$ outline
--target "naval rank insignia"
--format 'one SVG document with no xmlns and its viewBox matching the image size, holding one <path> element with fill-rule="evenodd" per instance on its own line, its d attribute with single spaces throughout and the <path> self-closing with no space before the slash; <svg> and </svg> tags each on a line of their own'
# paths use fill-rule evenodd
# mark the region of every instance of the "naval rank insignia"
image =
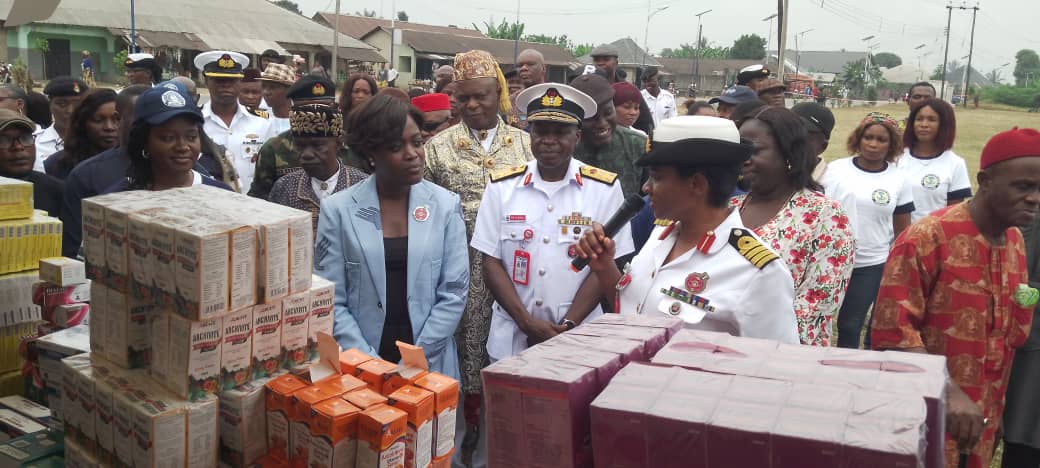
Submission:
<svg viewBox="0 0 1040 468">
<path fill-rule="evenodd" d="M 734 228 L 731 232 L 729 239 L 729 244 L 736 249 L 745 258 L 760 270 L 773 261 L 779 258 L 777 254 L 763 244 L 747 230 L 739 228 Z"/>
</svg>

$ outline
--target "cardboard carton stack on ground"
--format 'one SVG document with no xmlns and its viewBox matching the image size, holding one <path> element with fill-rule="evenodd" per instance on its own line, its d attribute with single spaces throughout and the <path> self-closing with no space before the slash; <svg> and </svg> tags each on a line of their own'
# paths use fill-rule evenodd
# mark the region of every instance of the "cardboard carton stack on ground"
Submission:
<svg viewBox="0 0 1040 468">
<path fill-rule="evenodd" d="M 946 365 L 945 357 L 890 351 L 882 352 L 787 345 L 765 340 L 735 337 L 722 333 L 682 330 L 650 360 L 653 364 L 679 367 L 718 375 L 739 377 L 744 385 L 753 382 L 754 390 L 747 400 L 763 406 L 756 409 L 741 401 L 741 389 L 734 383 L 718 404 L 725 405 L 725 417 L 713 418 L 719 428 L 737 427 L 754 428 L 760 434 L 772 434 L 774 463 L 783 462 L 783 466 L 794 466 L 829 454 L 842 461 L 850 458 L 834 454 L 859 453 L 857 460 L 875 460 L 874 466 L 898 466 L 918 460 L 928 468 L 943 466 Z M 917 401 L 924 410 L 921 430 L 903 423 L 900 415 L 916 415 Z M 816 447 L 802 454 L 817 453 L 812 458 L 799 458 L 794 447 Z M 611 397 L 593 406 L 609 412 Z M 885 411 L 892 411 L 893 425 L 884 422 Z M 609 443 L 601 440 L 595 443 L 609 453 Z M 778 382 L 795 386 L 793 390 L 776 386 Z M 741 414 L 760 416 L 740 421 Z M 746 449 L 741 453 L 754 457 L 753 451 Z M 654 371 L 641 368 L 640 372 L 646 374 Z M 611 385 L 621 384 L 616 377 Z M 651 391 L 659 386 L 644 386 Z M 874 409 L 870 397 L 877 400 Z"/>
<path fill-rule="evenodd" d="M 370 468 L 390 466 L 409 468 L 448 467 L 454 450 L 454 428 L 459 386 L 456 380 L 428 370 L 422 348 L 398 342 L 403 361 L 397 366 L 367 355 L 355 349 L 342 351 L 327 332 L 316 335 L 319 357 L 305 375 L 283 374 L 269 380 L 266 385 L 267 455 L 259 462 L 264 465 L 301 467 L 314 466 Z"/>
<path fill-rule="evenodd" d="M 189 446 L 183 458 L 164 458 L 163 466 L 215 466 L 218 460 L 231 466 L 250 466 L 268 451 L 263 391 L 271 378 L 290 370 L 303 370 L 316 354 L 316 334 L 332 332 L 333 284 L 312 276 L 313 237 L 308 213 L 206 186 L 152 192 L 131 191 L 89 198 L 83 201 L 85 275 L 93 281 L 90 332 L 91 354 L 88 368 L 113 367 L 134 377 L 126 384 L 130 390 L 160 388 L 163 408 L 191 408 L 211 401 L 213 411 L 192 412 L 193 421 L 215 429 L 204 434 L 212 452 L 197 453 Z M 118 404 L 111 422 L 119 437 L 134 441 L 143 446 L 156 444 L 151 426 L 134 423 L 122 424 Z M 88 430 L 79 431 L 73 449 L 102 460 L 110 455 L 95 448 L 106 443 Z M 105 393 L 119 393 L 120 386 L 96 378 L 92 372 L 78 378 Z M 135 458 L 135 466 L 155 466 L 151 453 Z"/>
<path fill-rule="evenodd" d="M 495 467 L 593 467 L 590 433 L 589 405 L 624 365 L 653 357 L 682 326 L 679 320 L 668 318 L 654 318 L 608 314 L 535 346 L 517 356 L 497 362 L 482 371 L 488 440 L 488 464 Z"/>
</svg>

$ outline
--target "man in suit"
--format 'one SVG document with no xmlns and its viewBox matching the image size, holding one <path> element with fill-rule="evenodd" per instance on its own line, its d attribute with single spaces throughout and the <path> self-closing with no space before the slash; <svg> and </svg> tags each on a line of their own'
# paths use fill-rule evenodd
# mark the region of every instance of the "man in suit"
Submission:
<svg viewBox="0 0 1040 468">
<path fill-rule="evenodd" d="M 32 171 L 37 154 L 33 140 L 33 132 L 36 126 L 33 122 L 19 113 L 8 109 L 0 109 L 0 176 L 8 178 L 24 180 L 33 184 L 33 194 L 34 208 L 45 211 L 51 216 L 59 216 L 62 200 L 63 185 L 61 181 L 41 172 Z"/>
<path fill-rule="evenodd" d="M 299 156 L 299 164 L 303 170 L 292 172 L 276 180 L 269 196 L 269 201 L 275 203 L 311 212 L 313 227 L 316 233 L 321 201 L 333 194 L 348 188 L 368 176 L 359 170 L 342 164 L 337 155 L 343 133 L 343 116 L 335 106 L 326 104 L 309 104 L 293 107 L 290 116 L 290 128 L 295 149 Z"/>
</svg>

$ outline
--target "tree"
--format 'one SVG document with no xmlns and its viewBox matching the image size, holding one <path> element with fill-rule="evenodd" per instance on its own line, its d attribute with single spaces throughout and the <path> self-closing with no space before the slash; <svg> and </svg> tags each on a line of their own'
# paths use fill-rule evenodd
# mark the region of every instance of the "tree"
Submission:
<svg viewBox="0 0 1040 468">
<path fill-rule="evenodd" d="M 573 50 L 574 46 L 566 34 L 559 36 L 552 36 L 541 34 L 525 35 L 522 40 L 529 42 L 555 45 L 567 50 Z"/>
<path fill-rule="evenodd" d="M 299 7 L 297 3 L 290 0 L 279 0 L 271 2 L 274 4 L 297 14 L 302 15 L 302 12 Z"/>
<path fill-rule="evenodd" d="M 872 58 L 872 62 L 883 68 L 891 68 L 902 65 L 902 60 L 897 54 L 886 52 L 876 54 Z"/>
<path fill-rule="evenodd" d="M 865 65 L 865 58 L 858 61 L 847 63 L 844 68 L 841 79 L 845 85 L 853 94 L 862 96 L 867 90 L 867 76 L 869 76 L 869 80 L 872 85 L 878 85 L 882 80 L 882 73 L 876 64 L 872 63 L 866 74 L 864 73 Z"/>
<path fill-rule="evenodd" d="M 1013 75 L 1016 81 L 1016 85 L 1025 87 L 1028 83 L 1040 78 L 1040 57 L 1035 50 L 1023 49 L 1016 54 L 1016 63 Z"/>
<path fill-rule="evenodd" d="M 595 46 L 594 44 L 590 43 L 586 43 L 584 44 L 579 44 L 575 46 L 573 50 L 571 50 L 572 55 L 576 57 L 581 57 L 586 55 L 590 53 Z"/>
<path fill-rule="evenodd" d="M 496 27 L 492 17 L 488 22 L 484 22 L 485 28 L 485 35 L 488 37 L 498 39 L 514 39 L 523 35 L 524 27 L 524 23 L 510 23 L 503 19 Z M 474 23 L 474 28 L 479 30 L 482 29 Z"/>
<path fill-rule="evenodd" d="M 397 20 L 405 22 L 409 21 L 409 17 L 407 13 L 404 10 L 397 12 Z"/>
<path fill-rule="evenodd" d="M 374 10 L 369 10 L 366 8 L 361 11 L 362 12 L 355 11 L 355 15 L 358 16 L 369 17 L 373 17 L 373 18 L 377 16 L 377 12 Z"/>
<path fill-rule="evenodd" d="M 766 55 L 765 47 L 766 43 L 766 39 L 756 34 L 746 34 L 741 36 L 735 41 L 730 51 L 730 58 L 735 59 L 762 60 Z"/>
<path fill-rule="evenodd" d="M 951 60 L 947 65 L 946 69 L 947 77 L 947 82 L 952 76 L 952 72 L 960 68 L 961 66 L 958 60 Z M 929 78 L 932 80 L 943 80 L 942 65 L 941 63 L 935 67 L 932 74 Z"/>
<path fill-rule="evenodd" d="M 999 85 L 1003 80 L 1003 76 L 1001 68 L 995 68 L 986 74 L 986 78 L 995 85 Z"/>
<path fill-rule="evenodd" d="M 697 57 L 698 53 L 697 49 L 693 45 L 686 43 L 682 43 L 678 49 L 664 48 L 660 53 L 660 57 L 671 58 L 693 58 Z M 711 59 L 723 59 L 730 58 L 731 48 L 713 47 L 702 39 L 702 46 L 699 52 L 700 58 Z"/>
</svg>

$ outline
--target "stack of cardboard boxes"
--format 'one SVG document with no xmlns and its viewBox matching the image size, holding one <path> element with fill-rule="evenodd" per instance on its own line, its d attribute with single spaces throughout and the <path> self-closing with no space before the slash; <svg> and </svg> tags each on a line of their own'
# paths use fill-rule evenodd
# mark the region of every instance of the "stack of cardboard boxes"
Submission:
<svg viewBox="0 0 1040 468">
<path fill-rule="evenodd" d="M 267 450 L 262 425 L 243 426 L 241 414 L 261 401 L 264 379 L 304 366 L 315 357 L 318 332 L 331 333 L 333 284 L 312 276 L 313 237 L 309 213 L 209 187 L 195 187 L 154 192 L 132 191 L 92 197 L 83 201 L 85 275 L 91 279 L 90 354 L 65 358 L 62 395 L 68 440 L 66 452 L 75 463 L 125 464 L 135 466 L 217 466 L 218 459 L 232 466 L 249 466 Z"/>
</svg>

